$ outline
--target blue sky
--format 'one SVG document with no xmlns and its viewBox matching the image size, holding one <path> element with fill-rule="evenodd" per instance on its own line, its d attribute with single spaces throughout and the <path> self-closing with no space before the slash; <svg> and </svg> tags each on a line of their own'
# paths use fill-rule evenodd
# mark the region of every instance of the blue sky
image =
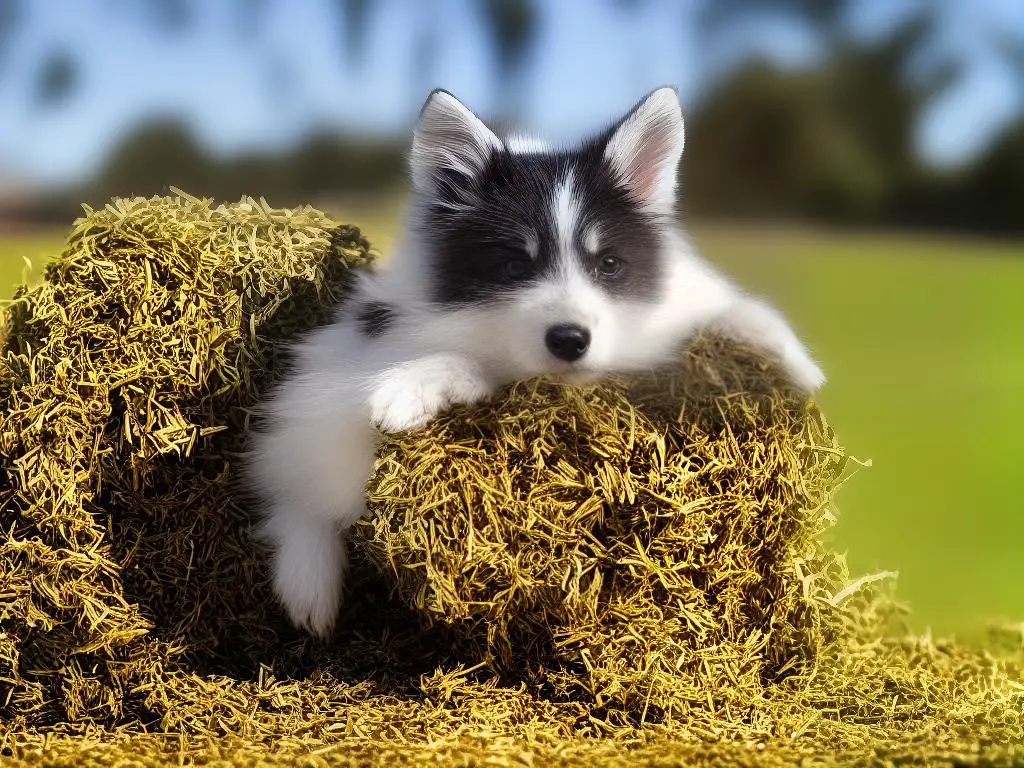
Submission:
<svg viewBox="0 0 1024 768">
<path fill-rule="evenodd" d="M 340 25 L 332 0 L 270 0 L 255 39 L 242 39 L 234 26 L 238 0 L 200 0 L 193 30 L 178 37 L 156 32 L 136 0 L 30 0 L 22 27 L 0 60 L 0 182 L 18 179 L 47 183 L 79 179 L 93 171 L 117 140 L 141 118 L 180 114 L 209 148 L 224 153 L 289 145 L 316 127 L 392 133 L 409 129 L 429 81 L 445 86 L 483 113 L 496 108 L 492 58 L 467 0 L 380 0 L 372 6 L 364 67 L 347 69 L 339 43 Z M 759 49 L 792 67 L 815 60 L 814 39 L 794 24 L 757 22 L 739 28 L 711 53 L 696 35 L 693 20 L 696 3 L 690 0 L 649 0 L 627 13 L 608 0 L 544 1 L 542 31 L 524 81 L 524 119 L 535 131 L 553 139 L 567 139 L 605 122 L 651 87 L 669 82 L 679 85 L 684 103 L 692 102 L 704 82 L 737 58 Z M 991 45 L 991 30 L 1010 30 L 1024 38 L 1024 0 L 936 0 L 942 8 L 938 47 L 963 58 L 964 78 L 929 109 L 920 127 L 920 149 L 936 163 L 955 164 L 970 156 L 1024 106 L 1024 94 Z M 35 77 L 47 53 L 66 49 L 80 64 L 80 87 L 64 103 L 41 109 L 31 103 Z M 879 35 L 922 0 L 859 0 L 848 22 L 859 35 Z M 443 42 L 435 73 L 412 76 L 416 34 L 423 23 L 433 24 Z M 287 72 L 288 88 L 275 95 L 266 82 Z"/>
</svg>

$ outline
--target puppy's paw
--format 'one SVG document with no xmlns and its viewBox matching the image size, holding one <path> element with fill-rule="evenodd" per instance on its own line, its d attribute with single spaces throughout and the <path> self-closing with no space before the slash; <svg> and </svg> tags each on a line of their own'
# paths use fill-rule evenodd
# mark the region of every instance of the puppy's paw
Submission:
<svg viewBox="0 0 1024 768">
<path fill-rule="evenodd" d="M 447 407 L 458 404 L 471 404 L 490 397 L 492 388 L 479 366 L 466 358 L 455 355 L 438 355 L 408 362 L 391 369 L 384 374 L 370 398 L 371 420 L 384 432 L 398 432 L 422 428 Z"/>
<path fill-rule="evenodd" d="M 826 381 L 825 375 L 821 369 L 810 357 L 806 350 L 801 345 L 790 345 L 784 352 L 782 356 L 782 363 L 793 384 L 803 392 L 810 394 L 816 393 Z"/>
<path fill-rule="evenodd" d="M 806 394 L 813 394 L 825 383 L 825 376 L 781 314 L 763 301 L 749 297 L 741 296 L 734 300 L 722 314 L 713 321 L 712 326 L 715 330 L 764 350 L 778 359 L 793 385 Z"/>
</svg>

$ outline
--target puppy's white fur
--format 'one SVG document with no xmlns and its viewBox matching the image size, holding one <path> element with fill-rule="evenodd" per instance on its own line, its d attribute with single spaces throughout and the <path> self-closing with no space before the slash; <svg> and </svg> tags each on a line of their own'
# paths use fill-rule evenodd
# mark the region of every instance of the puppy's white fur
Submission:
<svg viewBox="0 0 1024 768">
<path fill-rule="evenodd" d="M 419 239 L 427 202 L 439 195 L 436 171 L 442 167 L 471 177 L 504 143 L 454 98 L 442 91 L 428 100 L 415 135 L 411 160 L 414 189 L 412 207 L 400 243 L 381 270 L 362 274 L 354 293 L 361 299 L 384 302 L 400 309 L 384 336 L 371 339 L 347 316 L 312 332 L 294 346 L 293 369 L 262 406 L 263 428 L 253 434 L 245 477 L 265 504 L 259 534 L 271 547 L 274 590 L 293 622 L 320 636 L 329 635 L 337 619 L 347 558 L 345 533 L 365 512 L 364 489 L 375 460 L 380 430 L 395 432 L 422 427 L 449 405 L 484 400 L 507 383 L 544 374 L 561 375 L 572 380 L 593 380 L 612 373 L 646 370 L 671 361 L 694 331 L 709 325 L 775 354 L 798 387 L 813 393 L 824 381 L 823 374 L 780 314 L 765 303 L 747 296 L 695 254 L 682 233 L 666 217 L 661 240 L 668 266 L 659 301 L 611 300 L 571 253 L 579 211 L 571 169 L 552 198 L 561 254 L 557 271 L 516 291 L 514 300 L 452 306 L 433 303 L 426 294 L 428 262 Z M 675 91 L 661 88 L 646 99 L 618 128 L 607 143 L 606 159 L 635 199 L 656 214 L 666 214 L 674 206 L 676 169 L 683 147 L 683 124 Z M 571 364 L 556 359 L 545 346 L 545 330 L 558 323 L 574 323 L 590 329 L 592 340 L 584 358 Z M 543 151 L 543 145 L 518 139 L 510 152 Z M 601 241 L 600 229 L 590 228 L 581 236 L 588 249 Z M 473 206 L 472 196 L 464 196 L 458 205 Z"/>
</svg>

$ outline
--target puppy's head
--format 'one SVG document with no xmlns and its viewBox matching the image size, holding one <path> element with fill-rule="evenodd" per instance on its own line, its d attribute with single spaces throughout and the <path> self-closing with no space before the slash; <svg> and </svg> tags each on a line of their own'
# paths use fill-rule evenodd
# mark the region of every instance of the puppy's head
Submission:
<svg viewBox="0 0 1024 768">
<path fill-rule="evenodd" d="M 549 149 L 532 140 L 499 137 L 450 93 L 435 90 L 425 104 L 414 137 L 411 160 L 417 235 L 429 263 L 425 271 L 430 301 L 441 306 L 458 325 L 459 341 L 470 352 L 503 364 L 514 378 L 550 373 L 586 378 L 612 370 L 650 365 L 658 340 L 643 338 L 651 318 L 665 307 L 670 220 L 675 210 L 677 168 L 683 148 L 684 127 L 675 89 L 662 88 L 652 92 L 608 130 L 572 149 Z"/>
</svg>

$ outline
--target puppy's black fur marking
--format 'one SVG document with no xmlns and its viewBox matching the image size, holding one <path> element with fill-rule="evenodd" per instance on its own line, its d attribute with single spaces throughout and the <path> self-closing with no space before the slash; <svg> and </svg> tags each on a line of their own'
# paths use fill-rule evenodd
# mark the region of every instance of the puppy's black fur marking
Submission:
<svg viewBox="0 0 1024 768">
<path fill-rule="evenodd" d="M 376 338 L 385 334 L 395 320 L 395 309 L 384 302 L 369 302 L 358 308 L 356 319 L 361 333 L 368 338 Z"/>
<path fill-rule="evenodd" d="M 432 299 L 445 305 L 492 301 L 522 285 L 530 279 L 510 280 L 502 266 L 511 253 L 522 252 L 529 238 L 537 244 L 532 273 L 536 277 L 555 270 L 559 258 L 557 224 L 553 219 L 553 196 L 570 170 L 579 213 L 574 250 L 584 273 L 612 297 L 638 301 L 655 300 L 663 284 L 658 222 L 619 183 L 603 154 L 613 132 L 612 128 L 576 150 L 557 153 L 495 151 L 486 166 L 472 178 L 453 171 L 442 171 L 437 181 L 438 196 L 429 210 L 430 231 L 423 233 L 432 247 Z M 601 275 L 597 267 L 606 255 L 623 260 L 622 272 L 612 277 Z M 583 243 L 583 233 L 592 225 L 600 231 L 598 253 L 588 253 Z"/>
</svg>

